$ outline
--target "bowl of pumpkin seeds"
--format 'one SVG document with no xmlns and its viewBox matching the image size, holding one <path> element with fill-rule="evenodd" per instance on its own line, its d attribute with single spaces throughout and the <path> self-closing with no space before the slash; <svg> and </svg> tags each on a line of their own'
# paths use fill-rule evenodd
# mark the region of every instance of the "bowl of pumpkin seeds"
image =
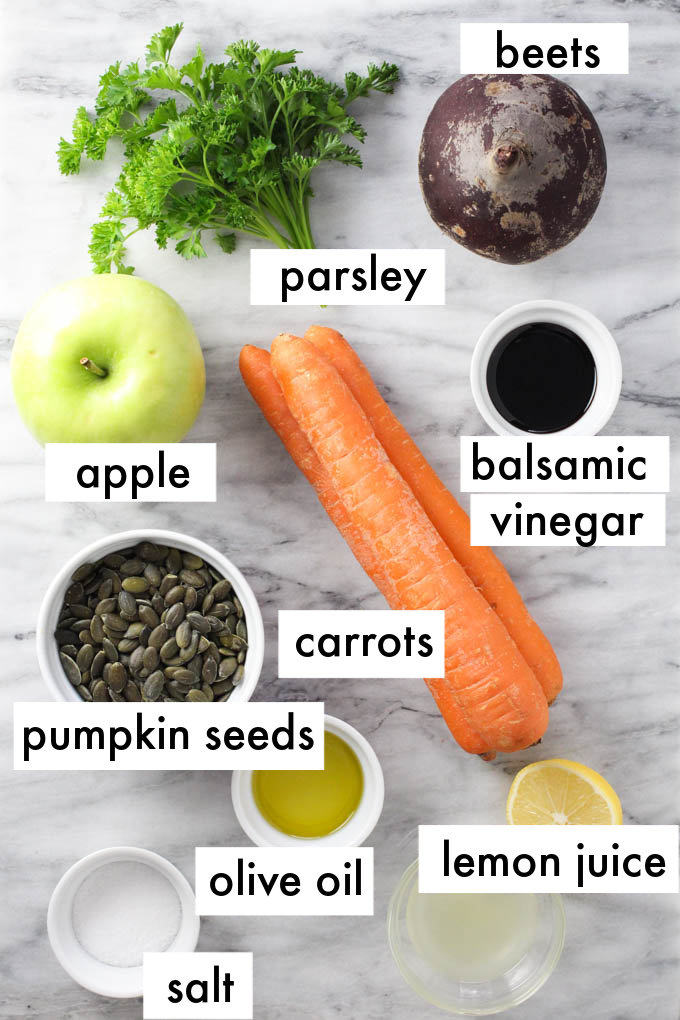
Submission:
<svg viewBox="0 0 680 1020">
<path fill-rule="evenodd" d="M 94 702 L 204 702 L 249 701 L 257 684 L 263 662 L 264 638 L 262 618 L 255 596 L 240 571 L 221 553 L 198 539 L 171 531 L 147 530 L 114 534 L 91 544 L 66 563 L 47 590 L 40 612 L 37 628 L 37 650 L 41 672 L 53 696 L 58 700 Z"/>
</svg>

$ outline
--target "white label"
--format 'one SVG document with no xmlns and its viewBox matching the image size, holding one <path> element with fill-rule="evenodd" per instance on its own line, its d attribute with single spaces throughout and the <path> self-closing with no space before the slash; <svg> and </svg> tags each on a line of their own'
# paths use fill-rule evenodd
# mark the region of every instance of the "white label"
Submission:
<svg viewBox="0 0 680 1020">
<path fill-rule="evenodd" d="M 298 915 L 339 916 L 356 915 L 367 916 L 373 914 L 373 848 L 316 847 L 312 845 L 299 847 L 246 848 L 240 847 L 216 848 L 196 848 L 196 910 L 199 915 L 270 915 L 277 916 Z"/>
<path fill-rule="evenodd" d="M 460 74 L 482 74 L 499 72 L 517 74 L 557 71 L 566 74 L 627 74 L 629 69 L 628 23 L 503 23 L 493 24 L 465 23 L 460 25 Z"/>
<path fill-rule="evenodd" d="M 512 546 L 665 546 L 665 496 L 653 494 L 626 495 L 584 494 L 519 495 L 497 494 L 473 494 L 470 501 L 471 545 Z"/>
<path fill-rule="evenodd" d="M 216 443 L 134 444 L 47 444 L 45 448 L 45 501 L 93 501 L 214 502 L 216 498 Z"/>
<path fill-rule="evenodd" d="M 260 250 L 251 250 L 250 305 L 313 305 L 327 304 L 340 305 L 445 305 L 445 253 L 443 249 L 364 249 Z"/>
<path fill-rule="evenodd" d="M 564 825 L 511 826 L 505 825 L 420 825 L 419 830 L 419 891 L 426 893 L 517 893 L 533 892 L 678 893 L 678 825 Z"/>
<path fill-rule="evenodd" d="M 669 490 L 669 436 L 640 437 L 636 436 L 559 437 L 547 436 L 526 439 L 522 437 L 477 437 L 463 436 L 460 441 L 460 487 L 463 492 L 619 492 L 624 493 L 643 492 L 664 493 Z"/>
<path fill-rule="evenodd" d="M 322 702 L 230 703 L 223 704 L 137 703 L 14 703 L 14 770 L 220 770 L 241 769 L 320 770 L 324 768 L 324 707 Z"/>
<path fill-rule="evenodd" d="M 425 676 L 444 676 L 445 611 L 346 610 L 316 610 L 312 611 L 282 610 L 278 613 L 279 627 L 279 678 L 421 678 Z"/>
<path fill-rule="evenodd" d="M 253 1020 L 253 954 L 249 952 L 163 952 L 165 953 L 143 953 L 143 1020 Z"/>
</svg>

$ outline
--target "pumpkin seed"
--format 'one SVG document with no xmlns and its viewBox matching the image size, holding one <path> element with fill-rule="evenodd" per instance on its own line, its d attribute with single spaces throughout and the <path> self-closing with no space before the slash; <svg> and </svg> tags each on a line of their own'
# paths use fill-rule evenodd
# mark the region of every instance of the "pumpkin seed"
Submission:
<svg viewBox="0 0 680 1020">
<path fill-rule="evenodd" d="M 76 663 L 79 669 L 83 672 L 90 669 L 95 655 L 95 649 L 93 645 L 89 644 L 83 644 L 77 653 L 76 659 Z"/>
<path fill-rule="evenodd" d="M 202 684 L 199 690 L 203 693 L 205 697 L 208 702 L 212 702 L 214 699 L 214 694 L 212 688 L 206 684 Z"/>
<path fill-rule="evenodd" d="M 148 646 L 160 649 L 170 635 L 170 631 L 165 625 L 161 623 L 151 631 L 148 640 Z"/>
<path fill-rule="evenodd" d="M 167 663 L 177 655 L 178 651 L 178 646 L 174 637 L 171 637 L 164 643 L 160 649 L 160 656 L 161 660 Z"/>
<path fill-rule="evenodd" d="M 78 649 L 75 645 L 71 644 L 66 644 L 61 646 L 61 652 L 68 655 L 72 658 L 76 658 L 78 653 Z"/>
<path fill-rule="evenodd" d="M 89 702 L 93 701 L 93 697 L 88 687 L 81 685 L 76 688 L 82 699 Z"/>
<path fill-rule="evenodd" d="M 209 700 L 206 694 L 201 690 L 192 689 L 188 692 L 186 696 L 186 700 L 192 702 L 206 702 Z"/>
<path fill-rule="evenodd" d="M 145 681 L 142 689 L 142 693 L 145 700 L 150 701 L 154 701 L 158 699 L 164 689 L 165 681 L 165 677 L 161 671 L 157 670 L 149 675 Z"/>
<path fill-rule="evenodd" d="M 191 611 L 195 609 L 198 601 L 198 595 L 196 589 L 191 586 L 186 589 L 184 600 L 184 606 L 187 611 Z"/>
<path fill-rule="evenodd" d="M 84 588 L 81 582 L 73 582 L 67 589 L 64 598 L 64 602 L 66 605 L 70 605 L 74 603 L 80 603 L 84 595 Z"/>
<path fill-rule="evenodd" d="M 143 604 L 139 606 L 138 611 L 139 618 L 142 623 L 153 629 L 158 625 L 160 621 L 158 615 L 152 607 Z"/>
<path fill-rule="evenodd" d="M 119 611 L 122 616 L 128 617 L 132 620 L 136 619 L 138 612 L 137 602 L 133 594 L 132 594 L 124 588 L 118 595 L 118 601 Z"/>
<path fill-rule="evenodd" d="M 96 702 L 109 701 L 109 689 L 103 680 L 98 680 L 94 685 L 92 692 L 92 699 Z"/>
<path fill-rule="evenodd" d="M 167 593 L 174 587 L 177 585 L 179 578 L 177 574 L 173 573 L 168 573 L 163 579 L 159 587 L 159 594 L 164 598 Z"/>
<path fill-rule="evenodd" d="M 224 679 L 217 682 L 212 685 L 212 689 L 214 697 L 218 697 L 232 691 L 234 686 L 230 679 Z"/>
<path fill-rule="evenodd" d="M 182 602 L 178 602 L 171 606 L 167 611 L 165 617 L 165 625 L 171 630 L 178 628 L 184 619 L 185 615 L 185 608 Z"/>
<path fill-rule="evenodd" d="M 134 681 L 130 680 L 124 690 L 125 700 L 129 702 L 133 701 L 137 702 L 142 700 L 140 689 Z"/>
<path fill-rule="evenodd" d="M 109 553 L 104 559 L 104 564 L 114 570 L 118 569 L 126 559 L 126 557 L 119 553 Z"/>
<path fill-rule="evenodd" d="M 237 666 L 236 672 L 233 674 L 232 681 L 235 686 L 241 683 L 243 679 L 245 670 L 243 664 Z"/>
<path fill-rule="evenodd" d="M 227 658 L 223 658 L 219 665 L 218 674 L 223 679 L 230 677 L 234 674 L 237 668 L 238 664 L 235 657 L 231 657 Z"/>
<path fill-rule="evenodd" d="M 187 613 L 186 620 L 190 623 L 191 627 L 203 634 L 207 634 L 211 630 L 209 621 L 198 611 L 192 611 Z"/>
<path fill-rule="evenodd" d="M 85 618 L 86 619 L 91 619 L 93 615 L 93 610 L 87 605 L 80 603 L 70 603 L 70 615 L 77 619 Z"/>
<path fill-rule="evenodd" d="M 156 669 L 160 660 L 159 650 L 151 646 L 144 649 L 142 657 L 143 667 L 152 671 Z"/>
<path fill-rule="evenodd" d="M 157 587 L 161 584 L 162 576 L 161 571 L 159 567 L 153 563 L 147 563 L 144 569 L 144 576 L 152 587 Z"/>
<path fill-rule="evenodd" d="M 201 674 L 202 680 L 207 684 L 212 684 L 215 682 L 217 675 L 217 664 L 213 658 L 206 658 L 203 664 Z"/>
<path fill-rule="evenodd" d="M 143 668 L 143 661 L 144 649 L 139 645 L 131 654 L 129 666 L 132 673 L 136 673 Z"/>
<path fill-rule="evenodd" d="M 202 604 L 201 610 L 203 614 L 208 613 L 212 607 L 215 601 L 215 597 L 212 593 L 208 593 L 204 598 Z"/>
<path fill-rule="evenodd" d="M 95 607 L 95 613 L 101 616 L 101 615 L 115 611 L 117 604 L 117 600 L 111 596 L 100 600 Z"/>
<path fill-rule="evenodd" d="M 215 602 L 222 602 L 227 596 L 231 594 L 232 587 L 229 581 L 225 579 L 217 582 L 212 586 L 210 593 L 212 595 Z"/>
<path fill-rule="evenodd" d="M 135 594 L 140 594 L 147 591 L 150 587 L 149 582 L 144 576 L 133 575 L 125 578 L 122 583 L 122 586 L 125 591 Z"/>
<path fill-rule="evenodd" d="M 178 584 L 171 588 L 164 597 L 165 606 L 170 607 L 184 599 L 185 591 L 184 586 Z"/>
<path fill-rule="evenodd" d="M 180 649 L 188 647 L 191 642 L 193 633 L 191 625 L 188 620 L 184 620 L 177 628 L 175 636 L 175 639 Z"/>
<path fill-rule="evenodd" d="M 118 693 L 122 693 L 127 685 L 129 679 L 127 671 L 124 665 L 119 662 L 111 664 L 106 680 L 106 682 L 111 689 Z"/>
<path fill-rule="evenodd" d="M 143 541 L 136 546 L 134 551 L 142 560 L 154 563 L 160 562 L 165 558 L 166 552 L 163 547 L 147 541 Z"/>
<path fill-rule="evenodd" d="M 198 650 L 198 644 L 200 639 L 200 635 L 194 631 L 192 635 L 188 646 L 180 649 L 179 653 L 180 661 L 183 662 L 189 662 L 196 654 Z"/>
<path fill-rule="evenodd" d="M 247 631 L 245 622 L 243 619 L 239 619 L 236 625 L 236 635 L 241 638 L 245 640 L 247 637 Z"/>
<path fill-rule="evenodd" d="M 99 677 L 102 673 L 106 661 L 106 653 L 101 649 L 96 652 L 90 668 L 91 676 L 94 677 Z"/>
<path fill-rule="evenodd" d="M 138 558 L 132 558 L 125 561 L 119 566 L 118 570 L 121 576 L 126 578 L 139 575 L 143 570 L 145 565 L 142 559 Z"/>
<path fill-rule="evenodd" d="M 182 555 L 178 549 L 170 549 L 165 562 L 167 570 L 171 574 L 177 575 L 183 564 Z"/>
<path fill-rule="evenodd" d="M 114 702 L 120 703 L 124 703 L 126 700 L 125 696 L 121 693 L 116 692 L 109 688 L 108 693 L 109 699 Z"/>
<path fill-rule="evenodd" d="M 75 570 L 71 578 L 73 582 L 82 582 L 88 579 L 95 572 L 95 565 L 91 563 L 84 563 Z"/>
<path fill-rule="evenodd" d="M 156 614 L 159 618 L 164 609 L 165 604 L 162 596 L 157 592 L 152 597 L 151 603 L 151 607 Z"/>
<path fill-rule="evenodd" d="M 102 616 L 103 623 L 106 630 L 123 633 L 127 630 L 128 625 L 128 621 L 124 620 L 119 614 L 113 613 L 107 613 Z"/>
<path fill-rule="evenodd" d="M 199 589 L 204 586 L 204 578 L 196 570 L 188 569 L 182 569 L 179 576 L 181 581 L 187 586 L 191 586 L 197 589 Z"/>
<path fill-rule="evenodd" d="M 60 655 L 60 660 L 66 676 L 69 681 L 76 687 L 80 686 L 82 682 L 82 677 L 81 672 L 76 662 L 69 656 L 61 652 Z"/>
<path fill-rule="evenodd" d="M 112 663 L 117 662 L 119 658 L 117 648 L 109 638 L 105 636 L 102 642 L 102 646 L 108 660 Z"/>
</svg>

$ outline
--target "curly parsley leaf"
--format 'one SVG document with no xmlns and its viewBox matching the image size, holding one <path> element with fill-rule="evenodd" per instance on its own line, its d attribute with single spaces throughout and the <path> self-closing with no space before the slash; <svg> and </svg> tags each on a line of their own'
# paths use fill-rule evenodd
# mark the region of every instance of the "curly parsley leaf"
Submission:
<svg viewBox="0 0 680 1020">
<path fill-rule="evenodd" d="M 154 228 L 157 245 L 164 249 L 171 240 L 183 258 L 206 257 L 202 234 L 210 230 L 220 248 L 230 254 L 236 246 L 236 232 L 263 238 L 283 248 L 314 248 L 308 205 L 313 195 L 310 176 L 322 162 L 331 161 L 361 167 L 361 157 L 346 137 L 363 142 L 366 132 L 348 111 L 350 103 L 375 91 L 391 92 L 399 76 L 395 64 L 369 65 L 366 75 L 346 73 L 343 87 L 296 65 L 297 50 L 262 49 L 255 41 L 240 40 L 225 48 L 226 62 L 207 63 L 200 45 L 189 60 L 176 66 L 169 62 L 182 29 L 181 22 L 155 33 L 146 48 L 145 67 L 136 60 L 123 67 L 120 61 L 111 64 L 101 76 L 92 119 L 83 106 L 77 110 L 70 140 L 60 139 L 57 155 L 60 171 L 67 176 L 79 173 L 82 159 L 102 160 L 112 137 L 121 141 L 125 157 L 115 187 L 109 192 L 91 234 L 90 253 L 96 272 L 133 272 L 125 253 L 127 239 L 139 230 Z"/>
</svg>

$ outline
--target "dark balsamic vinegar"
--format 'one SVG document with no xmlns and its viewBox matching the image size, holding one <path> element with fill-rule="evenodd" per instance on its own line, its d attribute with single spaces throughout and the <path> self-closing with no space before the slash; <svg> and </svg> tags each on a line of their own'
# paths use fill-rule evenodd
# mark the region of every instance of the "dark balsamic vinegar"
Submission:
<svg viewBox="0 0 680 1020">
<path fill-rule="evenodd" d="M 499 413 L 513 426 L 529 433 L 551 433 L 567 428 L 581 418 L 591 403 L 596 387 L 596 369 L 593 356 L 588 346 L 576 333 L 564 326 L 547 322 L 536 322 L 523 325 L 506 335 L 492 352 L 487 369 L 487 388 L 492 401 Z"/>
</svg>

